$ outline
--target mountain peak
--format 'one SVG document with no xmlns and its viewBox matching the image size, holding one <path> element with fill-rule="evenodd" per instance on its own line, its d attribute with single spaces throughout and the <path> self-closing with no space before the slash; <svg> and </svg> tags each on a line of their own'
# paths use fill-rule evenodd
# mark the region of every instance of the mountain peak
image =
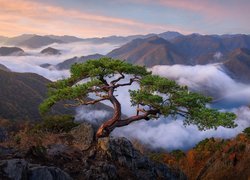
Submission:
<svg viewBox="0 0 250 180">
<path fill-rule="evenodd" d="M 60 55 L 61 54 L 60 50 L 50 47 L 48 47 L 44 49 L 39 53 L 43 54 L 50 55 Z"/>
<path fill-rule="evenodd" d="M 158 34 L 158 36 L 167 40 L 172 40 L 178 37 L 183 36 L 181 33 L 173 31 L 168 31 Z"/>
<path fill-rule="evenodd" d="M 107 56 L 114 58 L 122 59 L 126 60 L 130 63 L 141 65 L 144 65 L 148 67 L 151 67 L 155 65 L 165 65 L 180 64 L 184 64 L 186 59 L 182 56 L 176 48 L 168 41 L 160 37 L 155 35 L 145 39 L 136 39 L 114 50 L 107 54 Z"/>
<path fill-rule="evenodd" d="M 148 38 L 145 39 L 145 41 L 156 44 L 161 44 L 168 43 L 168 41 L 156 35 L 152 36 Z"/>
</svg>

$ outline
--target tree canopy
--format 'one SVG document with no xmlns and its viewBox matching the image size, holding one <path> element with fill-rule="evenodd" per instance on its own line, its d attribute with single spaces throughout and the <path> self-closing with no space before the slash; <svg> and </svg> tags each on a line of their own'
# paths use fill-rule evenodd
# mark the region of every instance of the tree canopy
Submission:
<svg viewBox="0 0 250 180">
<path fill-rule="evenodd" d="M 175 119 L 181 116 L 184 120 L 183 121 L 184 125 L 194 124 L 201 130 L 216 128 L 220 126 L 231 128 L 236 126 L 233 120 L 236 118 L 235 114 L 228 112 L 219 112 L 219 110 L 207 108 L 207 104 L 211 102 L 211 98 L 194 92 L 190 92 L 186 86 L 179 86 L 176 82 L 160 76 L 154 75 L 144 67 L 130 64 L 124 61 L 104 57 L 98 60 L 89 60 L 84 63 L 73 64 L 70 70 L 71 74 L 69 78 L 57 81 L 51 84 L 48 97 L 40 106 L 40 112 L 44 114 L 56 103 L 62 100 L 72 100 L 65 106 L 76 106 L 93 104 L 105 101 L 109 101 L 113 104 L 114 112 L 113 117 L 104 122 L 97 131 L 97 137 L 103 137 L 107 136 L 117 127 L 125 126 L 133 122 L 145 119 L 143 120 L 157 119 L 162 116 L 167 117 L 171 117 Z M 139 84 L 139 89 L 135 90 L 130 90 L 130 100 L 133 106 L 137 108 L 134 116 L 129 117 L 122 119 L 121 105 L 114 94 L 116 89 L 131 85 L 134 83 Z M 90 95 L 94 94 L 95 98 L 90 99 Z"/>
</svg>

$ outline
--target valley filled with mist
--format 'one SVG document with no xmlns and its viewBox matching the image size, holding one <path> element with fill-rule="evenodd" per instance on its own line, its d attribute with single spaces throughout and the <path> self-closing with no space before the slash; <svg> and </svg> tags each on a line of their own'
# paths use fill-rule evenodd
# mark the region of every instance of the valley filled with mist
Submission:
<svg viewBox="0 0 250 180">
<path fill-rule="evenodd" d="M 12 38 L 5 38 L 0 41 L 1 47 L 9 47 L 14 52 L 6 53 L 6 49 L 0 49 L 0 63 L 8 68 L 12 72 L 27 73 L 35 73 L 44 77 L 51 81 L 67 78 L 70 74 L 69 69 L 71 64 L 84 62 L 89 59 L 98 59 L 105 56 L 116 58 L 127 61 L 133 64 L 145 65 L 154 74 L 174 80 L 179 84 L 188 86 L 189 90 L 198 92 L 204 95 L 213 97 L 213 102 L 207 106 L 219 109 L 221 111 L 229 111 L 234 112 L 237 116 L 236 122 L 238 126 L 233 129 L 220 127 L 216 130 L 199 131 L 194 125 L 184 127 L 181 119 L 174 120 L 161 118 L 155 121 L 142 121 L 130 124 L 129 126 L 118 128 L 113 132 L 112 136 L 124 136 L 132 140 L 136 139 L 149 146 L 154 149 L 159 149 L 171 150 L 178 149 L 187 150 L 193 147 L 200 141 L 206 138 L 232 138 L 250 126 L 250 79 L 248 75 L 250 68 L 250 36 L 238 34 L 234 35 L 203 35 L 197 34 L 183 35 L 177 32 L 166 32 L 159 34 L 138 35 L 125 37 L 115 36 L 100 38 L 93 38 L 83 39 L 71 36 L 50 36 L 24 35 Z M 72 111 L 77 121 L 88 121 L 89 123 L 98 124 L 98 120 L 102 120 L 112 115 L 112 111 L 103 109 L 87 109 L 90 107 L 79 107 Z M 115 93 L 122 104 L 122 113 L 126 116 L 134 114 L 136 110 L 131 105 L 128 89 L 138 89 L 138 84 L 134 84 L 128 88 L 122 88 Z M 17 52 L 13 47 L 20 48 L 22 51 Z M 2 113 L 0 111 L 0 116 L 4 117 Z M 111 106 L 107 101 L 106 105 Z"/>
</svg>

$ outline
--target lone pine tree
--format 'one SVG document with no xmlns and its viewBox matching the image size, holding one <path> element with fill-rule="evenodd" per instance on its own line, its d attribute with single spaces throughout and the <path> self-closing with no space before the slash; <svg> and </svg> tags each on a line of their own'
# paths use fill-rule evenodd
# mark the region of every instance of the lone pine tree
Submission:
<svg viewBox="0 0 250 180">
<path fill-rule="evenodd" d="M 50 91 L 47 98 L 40 106 L 40 110 L 42 114 L 45 113 L 56 103 L 63 100 L 71 100 L 67 106 L 78 106 L 99 103 L 103 101 L 109 101 L 112 103 L 114 111 L 113 116 L 102 124 L 99 128 L 96 134 L 96 138 L 109 136 L 112 131 L 117 127 L 125 126 L 135 121 L 156 119 L 160 117 L 160 116 L 176 118 L 182 115 L 184 125 L 188 125 L 192 124 L 197 125 L 200 130 L 204 130 L 214 128 L 221 126 L 231 128 L 236 126 L 233 121 L 236 117 L 235 114 L 227 112 L 220 112 L 215 109 L 206 108 L 207 103 L 211 102 L 211 98 L 194 92 L 190 92 L 186 86 L 179 86 L 176 82 L 160 76 L 154 75 L 144 67 L 130 64 L 120 60 L 115 60 L 107 57 L 96 60 L 90 60 L 86 62 L 72 65 L 70 72 L 71 72 L 71 76 L 69 78 L 62 80 L 58 80 L 50 85 Z M 130 117 L 122 118 L 121 105 L 114 92 L 125 86 L 130 86 L 134 83 L 136 83 L 140 86 L 138 90 L 130 90 L 130 99 L 132 106 L 136 107 L 135 115 Z M 96 98 L 92 98 L 94 94 Z"/>
</svg>

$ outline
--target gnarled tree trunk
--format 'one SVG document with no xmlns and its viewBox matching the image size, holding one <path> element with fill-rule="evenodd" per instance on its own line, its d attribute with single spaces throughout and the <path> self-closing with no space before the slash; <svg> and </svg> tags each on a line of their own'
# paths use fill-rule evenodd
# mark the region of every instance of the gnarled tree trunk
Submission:
<svg viewBox="0 0 250 180">
<path fill-rule="evenodd" d="M 113 104 L 114 109 L 114 113 L 111 119 L 110 119 L 102 124 L 97 131 L 96 136 L 97 138 L 104 137 L 108 137 L 110 133 L 111 133 L 114 128 L 111 128 L 115 126 L 116 122 L 120 120 L 121 118 L 121 106 L 119 102 L 113 94 L 114 92 L 114 88 L 110 88 L 112 89 L 109 89 L 108 95 L 112 104 Z"/>
<path fill-rule="evenodd" d="M 98 138 L 104 137 L 108 137 L 113 130 L 117 127 L 120 127 L 125 126 L 135 121 L 142 120 L 142 119 L 149 120 L 149 115 L 155 115 L 160 112 L 158 111 L 160 110 L 149 110 L 144 112 L 143 114 L 139 115 L 139 113 L 137 113 L 137 115 L 129 117 L 129 118 L 122 120 L 121 119 L 121 106 L 119 102 L 113 94 L 115 89 L 111 88 L 108 93 L 109 97 L 110 100 L 113 105 L 114 109 L 114 113 L 111 119 L 110 119 L 102 124 L 97 131 L 96 136 Z"/>
</svg>

